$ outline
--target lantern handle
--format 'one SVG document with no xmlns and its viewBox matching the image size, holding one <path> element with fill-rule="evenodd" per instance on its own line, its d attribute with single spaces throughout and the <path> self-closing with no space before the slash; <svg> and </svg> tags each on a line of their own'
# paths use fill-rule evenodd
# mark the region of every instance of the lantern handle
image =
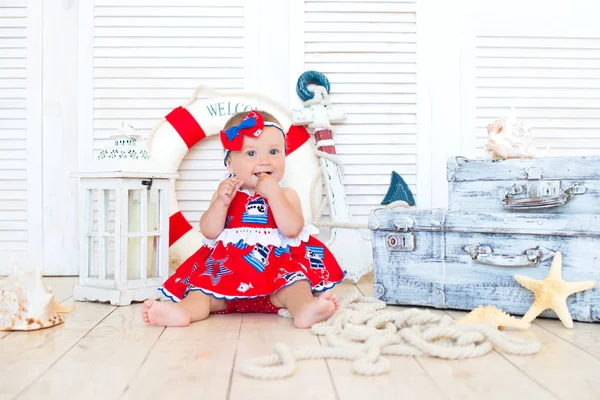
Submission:
<svg viewBox="0 0 600 400">
<path fill-rule="evenodd" d="M 151 178 L 148 180 L 142 180 L 141 183 L 142 185 L 146 186 L 147 190 L 150 190 L 153 182 L 153 179 Z"/>
</svg>

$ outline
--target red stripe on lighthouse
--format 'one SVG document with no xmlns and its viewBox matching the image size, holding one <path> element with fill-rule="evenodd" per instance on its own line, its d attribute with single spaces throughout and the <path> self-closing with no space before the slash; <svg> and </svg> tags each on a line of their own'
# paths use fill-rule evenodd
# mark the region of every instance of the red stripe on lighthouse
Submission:
<svg viewBox="0 0 600 400">
<path fill-rule="evenodd" d="M 185 143 L 188 149 L 192 147 L 201 140 L 207 136 L 201 127 L 188 110 L 180 106 L 171 111 L 165 118 L 170 123 L 180 136 Z"/>
<path fill-rule="evenodd" d="M 304 126 L 296 126 L 292 125 L 289 129 L 286 138 L 286 156 L 292 153 L 310 139 L 310 135 Z"/>
<path fill-rule="evenodd" d="M 182 214 L 182 212 L 178 212 L 170 216 L 169 221 L 169 246 L 176 242 L 185 234 L 192 229 L 192 227 Z"/>
<path fill-rule="evenodd" d="M 336 151 L 334 145 L 319 145 L 319 142 L 327 140 L 332 140 L 333 136 L 332 131 L 328 129 L 319 129 L 315 131 L 315 137 L 316 143 L 318 147 L 318 150 L 331 154 L 336 154 Z"/>
</svg>

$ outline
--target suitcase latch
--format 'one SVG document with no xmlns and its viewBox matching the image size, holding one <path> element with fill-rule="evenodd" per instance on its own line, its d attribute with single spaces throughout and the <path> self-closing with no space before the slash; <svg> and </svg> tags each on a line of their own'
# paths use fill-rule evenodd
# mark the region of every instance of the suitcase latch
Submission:
<svg viewBox="0 0 600 400">
<path fill-rule="evenodd" d="M 386 237 L 386 247 L 388 251 L 405 252 L 409 252 L 414 250 L 416 246 L 416 239 L 414 234 L 407 231 L 415 226 L 415 220 L 412 218 L 404 215 L 400 215 L 393 220 L 393 224 L 399 232 L 389 233 Z"/>
<path fill-rule="evenodd" d="M 527 180 L 541 180 L 544 171 L 542 167 L 536 165 L 532 165 L 525 168 L 524 171 L 527 176 Z"/>
<path fill-rule="evenodd" d="M 416 239 L 414 234 L 410 232 L 400 232 L 396 233 L 389 233 L 386 238 L 386 246 L 388 251 L 403 252 L 410 252 L 415 250 L 416 244 Z"/>
<path fill-rule="evenodd" d="M 506 191 L 503 201 L 503 208 L 510 210 L 531 210 L 557 207 L 567 204 L 575 195 L 579 195 L 586 192 L 586 188 L 583 184 L 575 183 L 571 185 L 563 191 L 561 191 L 561 180 L 543 180 L 524 184 L 514 184 Z"/>
</svg>

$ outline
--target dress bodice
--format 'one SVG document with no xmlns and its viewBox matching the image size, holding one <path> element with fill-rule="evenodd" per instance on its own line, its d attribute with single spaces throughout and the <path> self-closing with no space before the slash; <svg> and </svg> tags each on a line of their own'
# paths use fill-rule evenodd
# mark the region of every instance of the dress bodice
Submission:
<svg viewBox="0 0 600 400">
<path fill-rule="evenodd" d="M 225 229 L 246 228 L 265 228 L 276 229 L 277 227 L 267 200 L 257 193 L 252 195 L 244 191 L 239 190 L 229 207 L 226 220 Z"/>
<path fill-rule="evenodd" d="M 286 237 L 279 231 L 267 200 L 258 194 L 251 194 L 245 191 L 239 190 L 229 207 L 227 215 L 224 229 L 218 237 L 213 240 L 205 239 L 205 244 L 212 247 L 218 242 L 222 242 L 225 245 L 231 243 L 235 244 L 241 241 L 246 244 L 253 245 L 258 243 L 267 246 L 281 247 L 292 246 L 298 246 L 300 243 L 308 241 L 310 235 L 315 235 L 319 233 L 318 229 L 311 225 L 305 225 L 299 235 L 293 238 Z"/>
</svg>

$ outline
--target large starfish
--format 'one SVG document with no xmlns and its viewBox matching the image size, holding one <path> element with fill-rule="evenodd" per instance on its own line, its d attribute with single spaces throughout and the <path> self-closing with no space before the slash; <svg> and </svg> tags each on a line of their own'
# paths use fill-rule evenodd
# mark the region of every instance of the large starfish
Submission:
<svg viewBox="0 0 600 400">
<path fill-rule="evenodd" d="M 573 321 L 566 302 L 567 298 L 574 293 L 587 290 L 596 286 L 597 281 L 566 282 L 562 278 L 562 256 L 561 252 L 557 252 L 553 260 L 548 274 L 544 280 L 535 280 L 529 277 L 518 275 L 513 277 L 523 286 L 532 291 L 535 295 L 535 300 L 533 304 L 523 317 L 521 321 L 529 322 L 533 321 L 539 314 L 547 309 L 553 309 L 566 328 L 573 329 Z"/>
</svg>

